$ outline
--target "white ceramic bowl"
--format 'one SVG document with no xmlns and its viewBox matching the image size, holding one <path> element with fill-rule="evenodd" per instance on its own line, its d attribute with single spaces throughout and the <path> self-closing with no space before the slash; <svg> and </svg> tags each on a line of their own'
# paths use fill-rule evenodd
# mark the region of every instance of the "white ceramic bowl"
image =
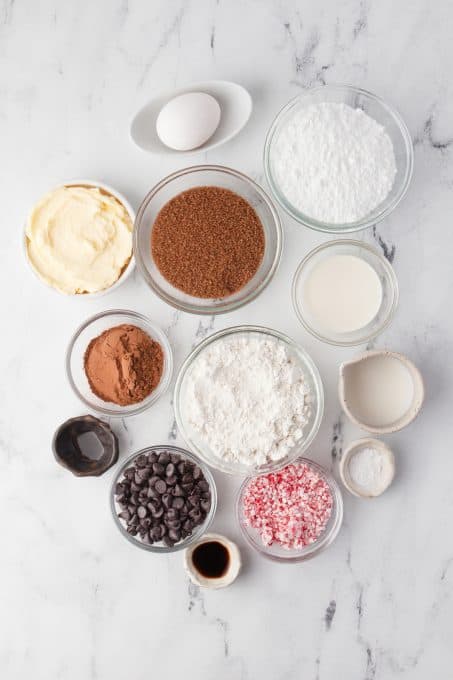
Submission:
<svg viewBox="0 0 453 680">
<path fill-rule="evenodd" d="M 388 434 L 399 431 L 408 425 L 418 416 L 424 401 L 424 385 L 422 376 L 415 364 L 403 354 L 387 350 L 375 350 L 360 354 L 352 359 L 341 364 L 339 372 L 339 397 L 340 403 L 344 411 L 351 421 L 363 430 L 377 435 Z M 405 366 L 411 377 L 413 382 L 413 395 L 411 403 L 406 412 L 395 420 L 387 424 L 379 425 L 369 422 L 363 422 L 355 411 L 349 394 L 348 396 L 349 373 L 353 366 L 360 363 L 379 356 L 389 357 L 401 362 Z"/>
<path fill-rule="evenodd" d="M 352 442 L 343 452 L 339 467 L 340 476 L 343 483 L 347 490 L 354 495 L 361 498 L 374 498 L 383 494 L 389 487 L 393 480 L 395 472 L 395 458 L 392 450 L 383 442 L 379 440 L 371 438 L 364 438 Z M 385 458 L 389 466 L 391 473 L 384 484 L 372 491 L 367 491 L 356 484 L 351 477 L 349 470 L 349 464 L 353 456 L 361 450 L 367 448 L 378 450 Z"/>
<path fill-rule="evenodd" d="M 45 282 L 39 275 L 34 268 L 28 255 L 26 228 L 26 222 L 23 233 L 23 249 L 26 260 L 30 270 L 39 282 L 44 285 L 49 289 L 62 296 L 69 298 L 99 298 L 111 292 L 123 284 L 133 271 L 135 266 L 135 262 L 132 247 L 130 260 L 118 279 L 109 287 L 103 290 L 91 293 L 66 294 Z M 63 187 L 79 186 L 97 188 L 113 197 L 124 206 L 133 224 L 134 224 L 136 215 L 134 210 L 126 197 L 113 188 L 109 185 L 98 181 L 86 179 L 75 179 L 63 183 L 50 189 L 47 193 L 49 193 Z"/>
</svg>

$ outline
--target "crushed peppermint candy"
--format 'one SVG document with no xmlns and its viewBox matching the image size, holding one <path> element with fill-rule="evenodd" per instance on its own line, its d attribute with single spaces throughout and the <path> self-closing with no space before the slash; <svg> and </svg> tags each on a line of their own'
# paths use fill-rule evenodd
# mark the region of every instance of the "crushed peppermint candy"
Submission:
<svg viewBox="0 0 453 680">
<path fill-rule="evenodd" d="M 300 549 L 315 542 L 324 531 L 332 512 L 333 498 L 329 485 L 322 475 L 306 463 L 291 464 L 279 471 L 254 478 L 248 483 L 243 496 L 243 511 L 245 522 L 259 532 L 262 542 L 266 547 L 276 543 L 286 549 Z"/>
</svg>

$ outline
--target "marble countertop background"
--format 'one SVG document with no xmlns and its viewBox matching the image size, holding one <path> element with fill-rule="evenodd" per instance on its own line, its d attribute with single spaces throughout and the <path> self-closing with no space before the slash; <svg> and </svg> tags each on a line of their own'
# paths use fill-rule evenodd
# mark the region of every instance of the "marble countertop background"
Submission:
<svg viewBox="0 0 453 680">
<path fill-rule="evenodd" d="M 201 680 L 346 680 L 447 679 L 452 673 L 453 493 L 452 341 L 453 89 L 453 5 L 447 0 L 346 0 L 315 2 L 308 0 L 187 0 L 71 2 L 67 0 L 0 0 L 0 185 L 2 189 L 1 287 L 3 312 L 0 361 L 0 512 L 2 531 L 0 570 L 0 676 L 6 680 L 134 680 L 190 678 Z M 241 539 L 232 513 L 238 481 L 217 474 L 221 500 L 213 528 L 237 540 L 243 549 L 244 570 L 236 585 L 224 591 L 206 592 L 191 586 L 182 568 L 182 554 L 156 557 L 127 544 L 113 524 L 107 499 L 112 473 L 98 479 L 75 479 L 55 463 L 50 448 L 54 428 L 66 418 L 85 412 L 69 389 L 62 365 L 71 333 L 86 317 L 105 308 L 122 307 L 144 312 L 168 331 L 178 366 L 194 344 L 214 330 L 245 322 L 274 326 L 303 343 L 320 368 L 326 390 L 326 417 L 309 454 L 336 473 L 343 446 L 361 433 L 342 417 L 336 394 L 338 364 L 357 350 L 335 349 L 309 337 L 298 323 L 290 302 L 291 277 L 303 255 L 329 237 L 307 230 L 283 215 L 286 242 L 280 270 L 261 297 L 240 311 L 210 319 L 178 313 L 151 294 L 137 273 L 115 293 L 98 300 L 69 300 L 46 289 L 28 272 L 21 251 L 21 229 L 30 204 L 52 185 L 73 177 L 99 178 L 124 192 L 136 206 L 157 179 L 186 164 L 209 162 L 230 165 L 263 182 L 262 153 L 265 133 L 277 111 L 291 97 L 315 84 L 349 82 L 377 93 L 399 108 L 410 129 L 415 147 L 415 173 L 406 199 L 388 219 L 358 237 L 378 246 L 393 263 L 400 283 L 400 306 L 393 324 L 374 344 L 407 353 L 420 367 L 426 380 L 427 398 L 421 417 L 405 431 L 386 438 L 396 452 L 397 478 L 384 497 L 368 503 L 345 494 L 345 523 L 337 542 L 313 561 L 293 566 L 274 564 L 249 551 Z M 213 78 L 236 80 L 248 88 L 254 98 L 254 114 L 242 134 L 224 147 L 187 158 L 158 158 L 139 151 L 128 138 L 128 122 L 135 111 L 157 90 Z M 125 455 L 150 443 L 178 442 L 169 392 L 154 408 L 139 416 L 115 423 Z"/>
</svg>

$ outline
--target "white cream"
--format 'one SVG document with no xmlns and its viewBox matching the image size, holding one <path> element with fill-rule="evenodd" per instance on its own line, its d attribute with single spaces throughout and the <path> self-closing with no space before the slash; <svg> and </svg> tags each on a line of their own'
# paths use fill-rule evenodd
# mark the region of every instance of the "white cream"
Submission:
<svg viewBox="0 0 453 680">
<path fill-rule="evenodd" d="M 344 376 L 344 396 L 349 410 L 359 422 L 372 427 L 386 427 L 396 423 L 408 413 L 414 401 L 414 382 L 410 371 L 402 361 L 395 357 L 384 353 L 370 356 L 360 361 L 350 364 Z"/>
<path fill-rule="evenodd" d="M 312 267 L 305 279 L 300 282 L 297 293 L 309 322 L 314 328 L 327 333 L 349 333 L 365 327 L 376 317 L 382 303 L 382 286 L 378 275 L 372 266 L 362 259 L 353 255 L 331 255 L 326 257 Z"/>
</svg>

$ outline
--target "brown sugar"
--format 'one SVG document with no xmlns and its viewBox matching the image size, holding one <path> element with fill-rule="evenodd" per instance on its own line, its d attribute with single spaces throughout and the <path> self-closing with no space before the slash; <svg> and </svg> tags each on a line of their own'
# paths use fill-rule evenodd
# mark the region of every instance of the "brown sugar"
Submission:
<svg viewBox="0 0 453 680">
<path fill-rule="evenodd" d="M 139 327 L 127 323 L 108 329 L 90 342 L 84 356 L 84 368 L 91 389 L 96 396 L 105 401 L 124 406 L 138 403 L 147 397 L 158 385 L 162 376 L 164 356 L 161 346 Z"/>
<path fill-rule="evenodd" d="M 190 295 L 200 298 L 222 298 L 237 292 L 256 274 L 264 255 L 265 238 L 262 224 L 252 206 L 243 198 L 230 190 L 214 186 L 203 186 L 190 189 L 179 194 L 164 205 L 157 216 L 152 229 L 151 242 L 152 255 L 161 274 L 175 287 Z"/>
</svg>

